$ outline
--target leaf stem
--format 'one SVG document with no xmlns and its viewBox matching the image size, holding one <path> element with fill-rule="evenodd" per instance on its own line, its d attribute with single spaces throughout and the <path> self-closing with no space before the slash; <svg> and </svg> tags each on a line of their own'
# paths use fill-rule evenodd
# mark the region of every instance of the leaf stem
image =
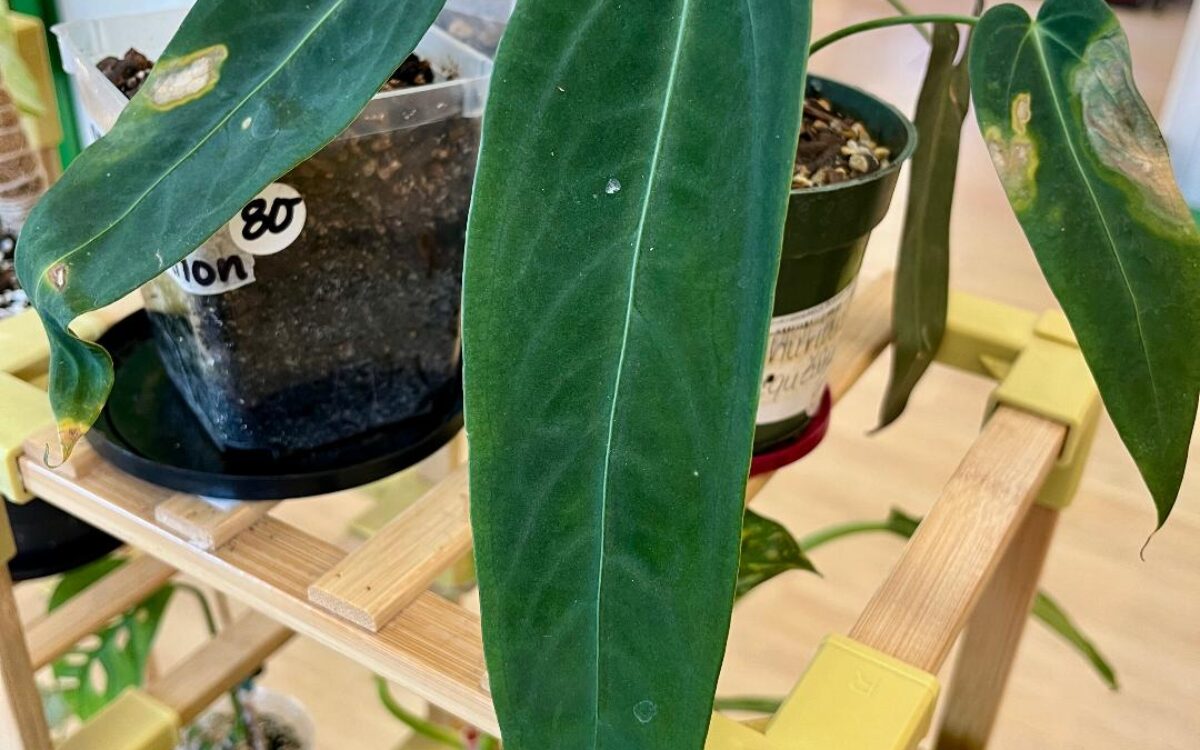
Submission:
<svg viewBox="0 0 1200 750">
<path fill-rule="evenodd" d="M 778 698 L 754 696 L 735 696 L 731 697 L 718 697 L 714 702 L 714 709 L 722 711 L 741 711 L 768 714 L 774 714 L 782 704 L 782 699 Z"/>
<path fill-rule="evenodd" d="M 915 15 L 911 9 L 901 0 L 886 0 L 901 16 L 911 16 Z M 929 30 L 923 25 L 914 25 L 914 29 L 928 42 L 932 40 L 932 36 Z"/>
<path fill-rule="evenodd" d="M 978 17 L 967 15 L 945 14 L 917 14 L 878 18 L 844 27 L 823 37 L 812 43 L 810 47 L 810 55 L 814 54 L 830 44 L 845 38 L 865 31 L 902 25 L 915 25 L 931 23 L 952 23 L 973 26 L 978 23 Z"/>
<path fill-rule="evenodd" d="M 246 708 L 240 696 L 241 687 L 235 687 L 228 694 L 233 707 L 233 725 L 230 738 L 239 742 L 249 736 L 248 717 L 246 713 Z M 173 587 L 193 595 L 201 609 L 210 637 L 215 637 L 218 633 L 218 629 L 214 615 L 204 592 L 198 588 L 189 584 L 175 583 Z"/>
<path fill-rule="evenodd" d="M 812 533 L 799 540 L 800 548 L 807 553 L 825 544 L 844 537 L 861 533 L 878 532 L 894 532 L 895 530 L 889 522 L 885 521 L 868 521 L 847 523 L 828 527 Z"/>
<path fill-rule="evenodd" d="M 376 676 L 375 679 L 379 697 L 384 706 L 392 715 L 422 736 L 439 743 L 458 750 L 466 750 L 466 746 L 456 734 L 447 728 L 417 716 L 400 705 L 391 694 L 388 684 L 383 678 Z"/>
</svg>

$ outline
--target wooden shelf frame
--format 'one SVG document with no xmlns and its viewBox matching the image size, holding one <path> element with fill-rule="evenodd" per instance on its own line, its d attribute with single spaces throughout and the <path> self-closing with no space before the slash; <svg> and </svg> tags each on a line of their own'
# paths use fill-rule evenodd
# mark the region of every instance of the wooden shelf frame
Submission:
<svg viewBox="0 0 1200 750">
<path fill-rule="evenodd" d="M 32 440 L 18 465 L 27 490 L 142 551 L 160 575 L 176 569 L 239 601 L 288 630 L 322 643 L 487 732 L 500 734 L 487 687 L 479 619 L 474 613 L 427 590 L 432 579 L 466 549 L 467 490 L 464 470 L 457 470 L 382 531 L 379 537 L 409 539 L 410 545 L 369 544 L 350 553 L 248 505 L 210 514 L 199 500 L 134 479 L 81 447 L 65 471 L 48 469 L 42 461 L 43 440 Z M 1062 443 L 1065 428 L 1010 408 L 999 410 L 851 634 L 863 642 L 928 670 L 941 664 L 997 568 L 1007 570 L 1017 564 L 1002 561 Z M 847 333 L 832 367 L 830 385 L 835 401 L 844 395 L 890 343 L 891 277 L 885 276 L 859 290 L 846 324 Z M 33 629 L 30 639 L 40 664 L 70 636 L 59 632 L 52 650 L 47 628 Z M 994 596 L 1025 598 L 1027 585 L 1012 584 Z M 753 498 L 771 478 L 766 475 L 751 479 L 746 497 Z M 948 582 L 941 575 L 948 561 L 962 570 Z M 983 703 L 998 703 L 1002 680 Z M 16 748 L 46 750 L 36 739 Z M 6 680 L 13 670 L 4 662 Z"/>
</svg>

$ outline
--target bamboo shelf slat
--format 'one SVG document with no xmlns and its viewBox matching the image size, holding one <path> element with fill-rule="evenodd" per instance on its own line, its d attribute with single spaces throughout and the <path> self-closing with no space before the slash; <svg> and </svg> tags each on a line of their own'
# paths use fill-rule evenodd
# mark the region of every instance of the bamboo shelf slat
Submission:
<svg viewBox="0 0 1200 750">
<path fill-rule="evenodd" d="M 64 654 L 83 638 L 97 631 L 112 619 L 141 602 L 165 584 L 176 572 L 174 568 L 150 556 L 139 555 L 93 584 L 58 608 L 35 621 L 26 628 L 26 638 L 33 668 L 40 669 Z"/>
</svg>

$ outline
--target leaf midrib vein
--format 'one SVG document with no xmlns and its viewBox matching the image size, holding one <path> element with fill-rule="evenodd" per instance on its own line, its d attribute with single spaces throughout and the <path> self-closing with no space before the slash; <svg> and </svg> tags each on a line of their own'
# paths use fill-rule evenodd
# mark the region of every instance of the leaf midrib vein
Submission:
<svg viewBox="0 0 1200 750">
<path fill-rule="evenodd" d="M 1058 98 L 1058 90 L 1050 70 L 1042 39 L 1042 31 L 1066 47 L 1050 30 L 1040 30 L 1037 22 L 1031 24 L 1029 34 L 1034 38 L 1034 46 L 1042 63 L 1041 68 L 1051 92 L 1051 100 L 1062 128 L 1069 152 L 1086 187 L 1098 220 L 1106 235 L 1108 249 L 1112 255 L 1121 274 L 1133 311 L 1138 333 L 1138 343 L 1144 359 L 1150 382 L 1155 414 L 1159 423 L 1163 422 L 1163 412 L 1154 370 L 1146 345 L 1146 332 L 1142 319 L 1141 311 L 1128 274 L 1119 253 L 1115 239 L 1102 210 L 1090 178 L 1080 158 L 1066 118 Z M 1082 62 L 1082 57 L 1072 49 L 1066 48 Z"/>
<path fill-rule="evenodd" d="M 612 451 L 617 409 L 633 314 L 639 263 L 648 215 L 676 85 L 686 28 L 692 0 L 683 0 L 663 103 L 638 224 L 633 244 L 621 343 L 614 381 L 604 456 L 605 464 L 601 483 L 599 557 L 597 569 L 596 599 L 595 690 L 593 719 L 592 748 L 598 747 L 600 716 L 600 660 L 602 607 L 607 529 L 608 486 L 612 460 Z"/>
<path fill-rule="evenodd" d="M 295 58 L 299 51 L 336 12 L 346 4 L 347 0 L 335 0 L 326 13 L 317 19 L 312 26 L 299 40 L 280 63 L 251 90 L 199 141 L 172 165 L 140 195 L 133 202 L 123 213 L 85 242 L 68 251 L 45 266 L 38 278 L 36 299 L 40 299 L 46 283 L 46 270 L 57 266 L 73 255 L 86 249 L 97 242 L 133 213 L 152 192 L 210 141 L 254 96 L 277 77 L 280 72 Z"/>
</svg>

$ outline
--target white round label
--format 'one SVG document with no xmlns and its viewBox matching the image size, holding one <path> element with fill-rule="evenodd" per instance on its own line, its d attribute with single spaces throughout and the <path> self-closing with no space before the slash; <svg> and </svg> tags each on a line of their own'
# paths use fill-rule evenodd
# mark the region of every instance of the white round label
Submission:
<svg viewBox="0 0 1200 750">
<path fill-rule="evenodd" d="M 812 415 L 818 410 L 842 324 L 855 288 L 853 282 L 832 298 L 814 307 L 772 319 L 756 423 L 760 425 L 776 423 L 804 413 Z"/>
<path fill-rule="evenodd" d="M 229 223 L 229 231 L 234 242 L 242 250 L 253 255 L 270 255 L 282 251 L 296 241 L 303 229 L 307 218 L 306 207 L 302 196 L 295 188 L 283 183 L 272 183 L 243 208 Z"/>
</svg>

